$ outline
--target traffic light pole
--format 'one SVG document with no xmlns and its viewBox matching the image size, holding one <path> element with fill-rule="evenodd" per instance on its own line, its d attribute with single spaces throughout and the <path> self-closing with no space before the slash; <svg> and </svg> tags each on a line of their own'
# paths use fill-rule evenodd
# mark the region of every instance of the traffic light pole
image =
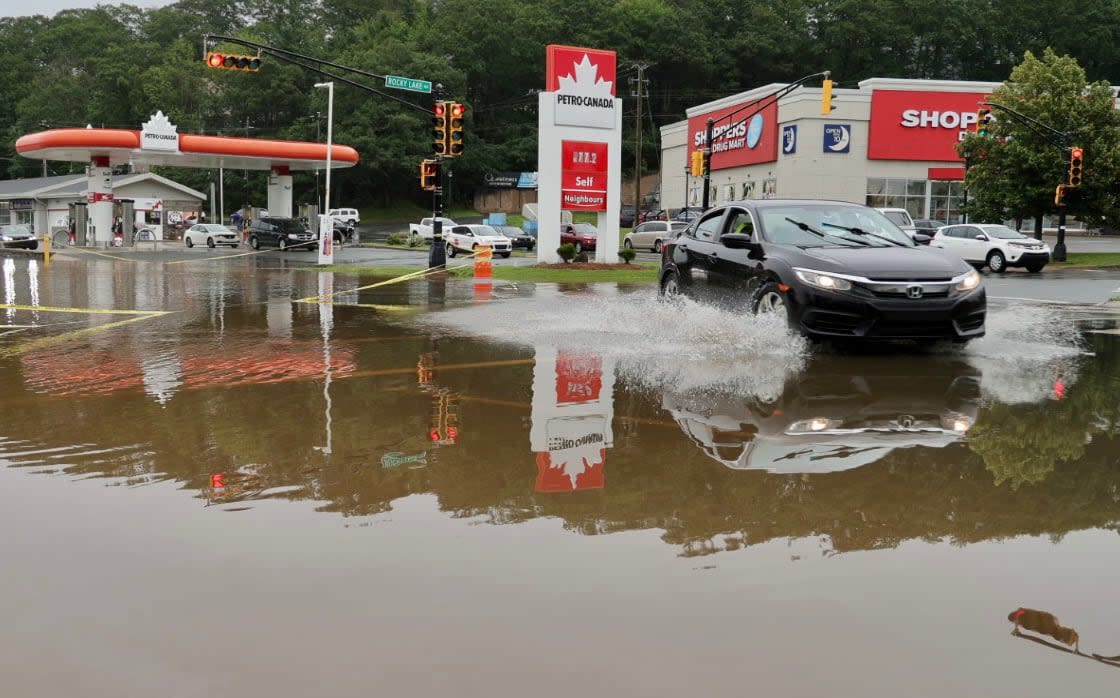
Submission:
<svg viewBox="0 0 1120 698">
<path fill-rule="evenodd" d="M 1068 173 L 1070 165 L 1070 158 L 1073 134 L 1067 131 L 1061 131 L 1008 107 L 997 103 L 986 102 L 991 108 L 1000 110 L 1010 116 L 1016 121 L 1061 150 L 1063 157 L 1063 172 Z M 1066 228 L 1066 213 L 1067 207 L 1064 196 L 1058 206 L 1058 226 L 1056 243 L 1052 251 L 1052 260 L 1059 262 L 1066 262 L 1067 252 L 1065 240 Z"/>
</svg>

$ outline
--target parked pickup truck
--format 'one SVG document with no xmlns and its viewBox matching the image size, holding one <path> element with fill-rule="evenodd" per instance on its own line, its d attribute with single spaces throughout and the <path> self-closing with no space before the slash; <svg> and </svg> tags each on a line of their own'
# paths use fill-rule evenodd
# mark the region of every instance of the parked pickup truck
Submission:
<svg viewBox="0 0 1120 698">
<path fill-rule="evenodd" d="M 433 237 L 432 223 L 435 219 L 432 217 L 424 217 L 419 224 L 410 224 L 409 231 L 411 236 L 418 236 L 424 240 L 431 241 Z M 450 228 L 458 224 L 454 221 L 445 217 L 438 218 L 442 223 L 442 230 L 441 234 L 445 234 Z"/>
</svg>

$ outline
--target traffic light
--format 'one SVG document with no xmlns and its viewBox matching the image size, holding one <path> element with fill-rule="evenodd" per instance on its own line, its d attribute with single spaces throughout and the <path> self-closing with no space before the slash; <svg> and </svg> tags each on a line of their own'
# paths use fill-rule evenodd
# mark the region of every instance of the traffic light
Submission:
<svg viewBox="0 0 1120 698">
<path fill-rule="evenodd" d="M 432 128 L 432 141 L 434 153 L 439 156 L 446 155 L 448 150 L 448 111 L 446 102 L 438 102 L 433 105 Z"/>
<path fill-rule="evenodd" d="M 691 154 L 690 172 L 691 176 L 698 177 L 703 176 L 704 156 L 702 150 L 694 150 Z"/>
<path fill-rule="evenodd" d="M 1066 185 L 1062 184 L 1058 184 L 1055 190 L 1054 202 L 1056 206 L 1061 206 L 1065 204 Z"/>
<path fill-rule="evenodd" d="M 438 160 L 428 159 L 423 159 L 420 164 L 420 182 L 422 190 L 433 191 L 439 186 L 440 174 L 440 164 Z"/>
<path fill-rule="evenodd" d="M 464 148 L 463 137 L 463 129 L 465 113 L 465 105 L 456 102 L 448 103 L 449 118 L 448 143 L 447 154 L 451 156 L 461 156 Z"/>
<path fill-rule="evenodd" d="M 1075 146 L 1070 151 L 1070 156 L 1068 174 L 1068 186 L 1073 187 L 1080 186 L 1082 182 L 1083 166 L 1083 148 Z"/>
<path fill-rule="evenodd" d="M 975 126 L 975 132 L 978 136 L 985 137 L 989 134 L 989 126 L 992 120 L 991 109 L 987 107 L 981 107 L 977 112 L 977 120 Z"/>
<path fill-rule="evenodd" d="M 213 69 L 233 70 L 245 72 L 259 72 L 262 62 L 260 56 L 256 56 L 229 54 L 218 52 L 208 52 L 206 58 L 206 66 Z"/>
<path fill-rule="evenodd" d="M 824 79 L 822 83 L 821 115 L 828 115 L 832 110 L 832 97 L 833 81 L 830 79 Z"/>
</svg>

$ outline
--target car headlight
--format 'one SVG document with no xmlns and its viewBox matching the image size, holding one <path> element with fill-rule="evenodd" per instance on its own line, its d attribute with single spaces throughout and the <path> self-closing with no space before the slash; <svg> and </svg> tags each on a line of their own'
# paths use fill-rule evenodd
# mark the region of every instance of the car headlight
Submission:
<svg viewBox="0 0 1120 698">
<path fill-rule="evenodd" d="M 1010 242 L 1007 244 L 1011 247 L 1020 248 L 1025 248 L 1029 246 L 1027 243 L 1015 242 Z"/>
<path fill-rule="evenodd" d="M 839 421 L 820 417 L 811 419 L 800 420 L 790 424 L 786 431 L 789 433 L 802 433 L 821 432 L 839 425 Z"/>
<path fill-rule="evenodd" d="M 953 286 L 954 290 L 961 291 L 969 291 L 975 289 L 980 285 L 981 279 L 980 275 L 976 270 L 972 270 L 966 275 L 962 277 L 958 277 L 959 280 Z"/>
<path fill-rule="evenodd" d="M 294 233 L 290 233 L 286 236 L 290 239 L 298 239 L 299 235 Z"/>
<path fill-rule="evenodd" d="M 0 241 L 11 241 L 14 239 L 9 236 L 5 235 L 1 236 L 0 237 Z"/>
<path fill-rule="evenodd" d="M 839 277 L 807 270 L 798 269 L 794 272 L 800 280 L 812 286 L 826 290 L 841 291 L 850 290 L 852 286 L 851 282 L 845 279 Z"/>
<path fill-rule="evenodd" d="M 958 433 L 965 433 L 971 428 L 973 421 L 970 417 L 959 414 L 951 414 L 941 416 L 941 423 L 943 428 Z"/>
</svg>

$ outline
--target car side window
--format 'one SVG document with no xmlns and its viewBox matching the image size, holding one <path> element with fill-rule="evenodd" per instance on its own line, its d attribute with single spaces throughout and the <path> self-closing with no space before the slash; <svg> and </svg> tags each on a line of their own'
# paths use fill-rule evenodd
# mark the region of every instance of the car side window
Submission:
<svg viewBox="0 0 1120 698">
<path fill-rule="evenodd" d="M 752 217 L 746 210 L 740 209 L 731 209 L 728 216 L 728 223 L 724 233 L 734 233 L 747 235 L 753 237 L 754 231 L 754 225 Z"/>
<path fill-rule="evenodd" d="M 710 213 L 701 219 L 693 230 L 692 236 L 700 240 L 709 241 L 715 241 L 718 237 L 721 226 L 724 216 L 724 211 L 720 210 Z"/>
<path fill-rule="evenodd" d="M 648 224 L 643 223 L 634 228 L 632 232 L 636 233 L 640 233 L 645 232 L 649 229 Z"/>
</svg>

